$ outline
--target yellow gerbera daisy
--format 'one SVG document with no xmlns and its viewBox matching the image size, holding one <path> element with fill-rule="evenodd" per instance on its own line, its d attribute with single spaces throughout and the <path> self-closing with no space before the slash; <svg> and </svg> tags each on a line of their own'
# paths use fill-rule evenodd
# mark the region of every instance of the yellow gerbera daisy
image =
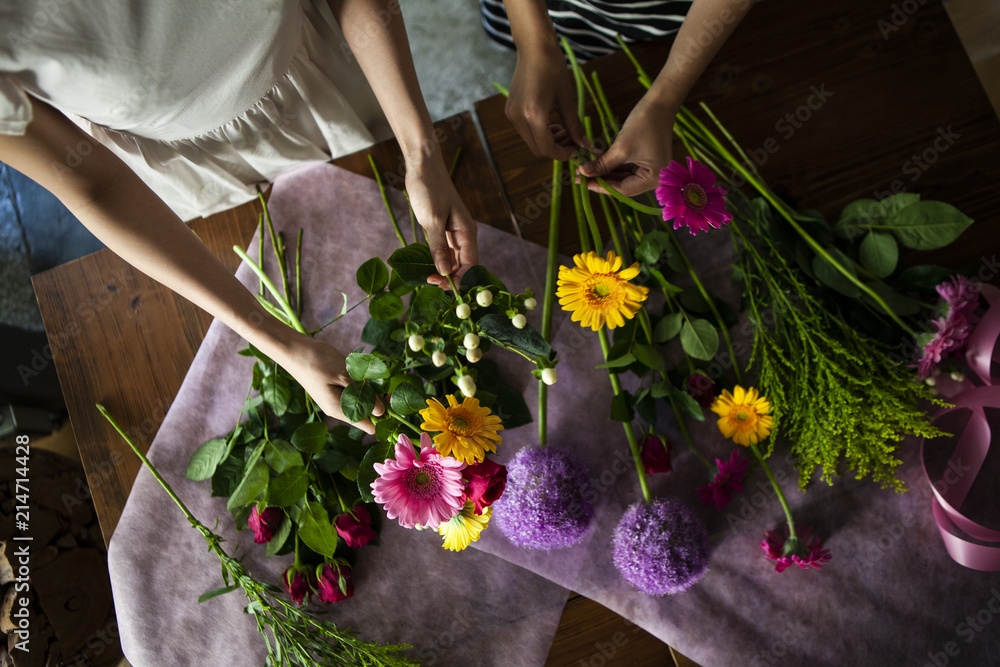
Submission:
<svg viewBox="0 0 1000 667">
<path fill-rule="evenodd" d="M 466 397 L 460 405 L 453 395 L 447 395 L 448 408 L 434 398 L 427 399 L 428 407 L 419 413 L 424 420 L 420 427 L 424 431 L 439 433 L 432 438 L 437 450 L 443 456 L 451 456 L 470 465 L 483 460 L 487 452 L 496 452 L 496 446 L 503 440 L 498 432 L 503 430 L 501 419 L 486 408 L 480 406 L 479 400 L 473 397 Z"/>
<path fill-rule="evenodd" d="M 473 542 L 478 540 L 482 531 L 488 527 L 492 507 L 487 506 L 481 514 L 474 514 L 474 503 L 468 502 L 460 512 L 449 520 L 440 524 L 438 531 L 444 538 L 443 547 L 448 550 L 457 551 L 463 550 Z"/>
<path fill-rule="evenodd" d="M 715 398 L 710 409 L 720 416 L 717 425 L 723 435 L 740 445 L 747 446 L 751 443 L 756 444 L 769 435 L 772 428 L 771 405 L 765 397 L 759 395 L 754 387 L 744 390 L 742 386 L 736 385 L 733 394 L 724 389 L 721 394 Z"/>
<path fill-rule="evenodd" d="M 556 294 L 563 309 L 572 311 L 571 319 L 597 332 L 606 323 L 609 330 L 624 325 L 626 319 L 632 319 L 648 295 L 649 288 L 632 284 L 628 281 L 640 273 L 639 264 L 635 263 L 630 267 L 620 271 L 623 260 L 610 250 L 605 259 L 591 251 L 574 256 L 575 268 L 560 266 Z"/>
</svg>

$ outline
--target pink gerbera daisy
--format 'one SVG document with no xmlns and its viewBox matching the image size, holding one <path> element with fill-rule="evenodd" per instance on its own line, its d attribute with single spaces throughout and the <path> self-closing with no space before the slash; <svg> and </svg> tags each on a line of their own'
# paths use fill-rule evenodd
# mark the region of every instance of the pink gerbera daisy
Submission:
<svg viewBox="0 0 1000 667">
<path fill-rule="evenodd" d="M 692 235 L 702 231 L 708 231 L 710 227 L 718 229 L 724 224 L 728 224 L 733 216 L 725 209 L 725 200 L 726 190 L 715 185 L 716 177 L 707 167 L 687 156 L 687 168 L 677 161 L 673 161 L 659 173 L 659 184 L 655 192 L 657 200 L 663 208 L 663 221 L 674 220 L 674 230 L 686 225 Z"/>
<path fill-rule="evenodd" d="M 940 296 L 949 306 L 948 315 L 958 314 L 970 325 L 974 325 L 979 320 L 975 313 L 979 303 L 979 295 L 974 285 L 965 276 L 957 275 L 951 277 L 950 281 L 946 281 L 936 286 L 936 290 Z"/>
<path fill-rule="evenodd" d="M 739 493 L 743 491 L 742 481 L 746 474 L 749 464 L 748 460 L 739 449 L 734 449 L 728 461 L 716 459 L 718 471 L 715 476 L 713 481 L 707 486 L 697 488 L 696 492 L 702 504 L 721 510 L 731 502 L 733 492 Z"/>
<path fill-rule="evenodd" d="M 793 564 L 797 565 L 803 569 L 813 568 L 820 569 L 831 559 L 831 552 L 824 548 L 819 537 L 812 537 L 812 528 L 806 527 L 799 530 L 799 536 L 792 540 L 788 539 L 788 529 L 787 524 L 781 533 L 775 530 L 766 530 L 765 539 L 760 543 L 766 558 L 776 562 L 775 571 L 780 573 Z"/>
<path fill-rule="evenodd" d="M 949 317 L 939 319 L 932 321 L 938 330 L 931 340 L 924 345 L 921 351 L 921 355 L 917 362 L 918 376 L 924 378 L 932 375 L 943 359 L 956 355 L 965 345 L 971 333 L 971 328 L 963 316 L 957 313 L 949 313 Z"/>
<path fill-rule="evenodd" d="M 371 485 L 376 503 L 384 504 L 388 519 L 397 519 L 404 528 L 413 528 L 418 525 L 434 529 L 458 513 L 464 505 L 463 494 L 465 484 L 462 472 L 466 464 L 451 457 L 442 457 L 436 450 L 429 435 L 422 432 L 420 453 L 416 454 L 410 438 L 401 434 L 395 448 L 395 459 L 388 459 L 382 464 L 377 463 L 373 466 L 379 477 Z"/>
</svg>

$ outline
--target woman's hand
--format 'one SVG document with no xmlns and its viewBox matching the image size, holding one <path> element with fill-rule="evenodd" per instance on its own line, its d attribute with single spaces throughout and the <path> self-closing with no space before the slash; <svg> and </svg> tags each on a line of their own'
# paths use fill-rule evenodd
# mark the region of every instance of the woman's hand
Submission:
<svg viewBox="0 0 1000 667">
<path fill-rule="evenodd" d="M 334 347 L 320 340 L 289 330 L 290 333 L 286 344 L 286 353 L 274 359 L 293 376 L 326 415 L 347 423 L 351 423 L 345 416 L 341 407 L 341 396 L 344 388 L 353 381 L 346 369 L 345 357 Z M 375 431 L 374 426 L 369 418 L 353 425 L 372 435 Z M 373 413 L 376 417 L 383 415 L 385 410 L 381 400 L 377 400 Z"/>
<path fill-rule="evenodd" d="M 633 196 L 653 189 L 657 186 L 659 173 L 672 159 L 673 126 L 676 108 L 655 101 L 648 92 L 629 115 L 619 134 L 608 150 L 591 161 L 580 165 L 577 173 L 590 179 L 600 177 L 617 190 L 628 196 Z M 590 190 L 601 193 L 606 192 L 596 181 L 592 180 L 587 183 Z"/>
<path fill-rule="evenodd" d="M 478 263 L 478 253 L 476 225 L 453 185 L 439 150 L 435 147 L 434 151 L 418 160 L 407 163 L 405 184 L 414 214 L 425 231 L 430 249 L 438 274 L 429 277 L 427 282 L 447 288 L 446 274 L 459 279 L 468 268 Z"/>
<path fill-rule="evenodd" d="M 541 47 L 527 47 L 520 49 L 504 112 L 534 155 L 559 160 L 567 160 L 575 155 L 578 147 L 587 145 L 586 135 L 578 114 L 575 88 L 570 71 L 566 65 L 563 52 L 554 43 Z M 558 114 L 562 124 L 549 124 L 552 111 Z"/>
</svg>

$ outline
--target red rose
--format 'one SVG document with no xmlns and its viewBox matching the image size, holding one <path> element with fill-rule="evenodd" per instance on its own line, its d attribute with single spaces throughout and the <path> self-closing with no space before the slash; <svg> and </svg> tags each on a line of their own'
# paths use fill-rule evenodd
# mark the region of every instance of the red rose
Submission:
<svg viewBox="0 0 1000 667">
<path fill-rule="evenodd" d="M 665 438 L 657 435 L 649 435 L 642 441 L 641 458 L 644 466 L 645 472 L 650 474 L 657 473 L 662 473 L 672 471 L 672 467 L 670 459 L 671 445 Z"/>
<path fill-rule="evenodd" d="M 353 584 L 350 578 L 350 566 L 342 561 L 337 561 L 333 563 L 325 563 L 318 572 L 318 597 L 320 601 L 329 604 L 341 601 L 348 598 L 353 597 Z"/>
<path fill-rule="evenodd" d="M 687 380 L 687 393 L 692 396 L 703 409 L 709 409 L 717 393 L 717 388 L 713 380 L 706 375 L 700 372 L 696 372 L 689 376 Z"/>
<path fill-rule="evenodd" d="M 307 568 L 296 568 L 293 566 L 287 569 L 283 576 L 287 591 L 294 603 L 300 604 L 312 593 L 315 583 L 315 576 L 311 570 Z"/>
<path fill-rule="evenodd" d="M 276 507 L 268 507 L 262 512 L 258 512 L 257 506 L 254 505 L 248 520 L 248 525 L 254 534 L 254 539 L 257 544 L 262 544 L 270 542 L 275 532 L 281 524 L 283 513 L 281 509 Z"/>
<path fill-rule="evenodd" d="M 346 543 L 349 548 L 357 549 L 371 542 L 377 538 L 377 534 L 371 526 L 372 520 L 370 515 L 364 507 L 359 505 L 353 508 L 349 512 L 339 515 L 335 520 L 335 527 L 338 534 Z"/>
<path fill-rule="evenodd" d="M 475 514 L 481 514 L 485 508 L 500 498 L 504 491 L 507 479 L 507 471 L 506 467 L 487 458 L 481 462 L 467 467 L 462 471 L 467 484 L 464 501 L 475 503 Z"/>
</svg>

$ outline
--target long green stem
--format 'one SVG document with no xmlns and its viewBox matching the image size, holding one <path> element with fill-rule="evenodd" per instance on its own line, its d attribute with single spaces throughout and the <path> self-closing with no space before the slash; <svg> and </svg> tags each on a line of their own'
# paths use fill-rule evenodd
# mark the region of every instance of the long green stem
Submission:
<svg viewBox="0 0 1000 667">
<path fill-rule="evenodd" d="M 263 208 L 263 212 L 274 251 L 278 262 L 283 291 L 286 301 L 290 296 L 289 285 L 283 239 L 279 241 L 276 236 L 273 224 L 267 203 L 259 186 L 257 190 L 259 200 Z"/>
<path fill-rule="evenodd" d="M 253 260 L 238 246 L 233 246 L 234 252 L 242 259 L 264 284 L 281 307 L 291 326 L 302 333 L 309 334 L 290 305 L 286 297 L 279 292 L 277 288 L 271 280 Z"/>
<path fill-rule="evenodd" d="M 407 246 L 407 243 L 402 233 L 397 219 L 389 200 L 387 191 L 373 157 L 369 153 L 368 160 L 379 188 L 382 199 L 387 210 L 394 230 L 402 246 Z M 413 241 L 416 242 L 416 235 Z"/>
<path fill-rule="evenodd" d="M 302 287 L 301 264 L 302 252 L 303 230 L 299 228 L 297 239 L 295 272 L 296 284 L 296 299 L 295 303 L 297 316 L 301 319 L 303 309 L 302 296 Z"/>
<path fill-rule="evenodd" d="M 652 500 L 648 485 L 639 447 L 631 422 L 622 422 L 625 433 L 636 468 L 640 486 L 645 501 L 648 505 Z M 606 329 L 602 328 L 598 331 L 598 335 L 604 359 L 608 360 L 610 348 Z M 620 381 L 617 375 L 608 368 L 608 374 L 614 395 L 619 396 L 622 392 Z"/>
<path fill-rule="evenodd" d="M 551 342 L 554 294 L 556 288 L 561 207 L 563 163 L 559 161 L 553 161 L 553 175 L 546 271 L 545 290 L 543 301 L 541 335 L 546 341 Z M 540 446 L 547 446 L 547 385 L 539 379 L 538 437 Z"/>
<path fill-rule="evenodd" d="M 776 493 L 778 499 L 785 513 L 787 522 L 789 529 L 789 539 L 797 539 L 794 520 L 790 509 L 786 499 L 778 483 L 756 444 L 751 442 L 750 447 L 763 469 Z"/>
<path fill-rule="evenodd" d="M 614 188 L 602 178 L 598 177 L 595 180 L 610 196 L 624 204 L 640 212 L 662 217 L 662 209 L 642 204 L 626 196 Z"/>
<path fill-rule="evenodd" d="M 391 417 L 395 419 L 415 432 L 420 434 L 421 429 L 416 426 L 405 418 L 387 406 L 386 409 L 386 414 Z"/>
<path fill-rule="evenodd" d="M 622 50 L 630 60 L 637 71 L 639 81 L 646 89 L 650 88 L 652 84 L 652 80 L 630 50 L 619 34 L 616 34 L 616 39 Z"/>
</svg>

